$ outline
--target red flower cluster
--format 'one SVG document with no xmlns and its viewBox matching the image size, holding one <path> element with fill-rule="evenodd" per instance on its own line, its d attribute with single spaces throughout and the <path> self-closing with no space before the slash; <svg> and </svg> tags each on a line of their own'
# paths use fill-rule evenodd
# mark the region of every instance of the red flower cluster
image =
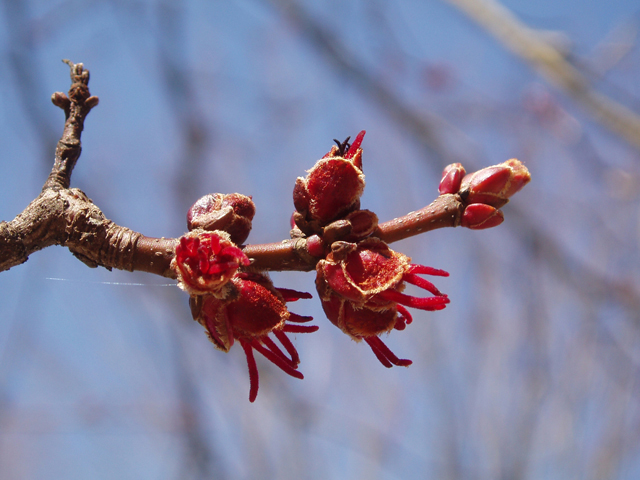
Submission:
<svg viewBox="0 0 640 480">
<path fill-rule="evenodd" d="M 249 266 L 250 260 L 232 240 L 240 242 L 245 240 L 250 230 L 255 208 L 250 198 L 236 194 L 227 195 L 213 194 L 202 198 L 189 210 L 187 218 L 189 228 L 200 227 L 184 235 L 177 246 L 172 266 L 178 277 L 179 286 L 190 294 L 190 305 L 193 318 L 204 327 L 212 343 L 220 350 L 228 352 L 237 339 L 241 345 L 247 358 L 250 380 L 250 402 L 255 401 L 259 385 L 259 377 L 253 350 L 258 351 L 287 374 L 302 379 L 303 375 L 297 369 L 300 361 L 298 353 L 285 333 L 307 333 L 316 331 L 318 326 L 297 325 L 313 319 L 289 312 L 285 303 L 304 298 L 311 298 L 310 294 L 287 289 L 275 288 L 266 274 L 240 272 L 240 268 Z M 287 354 L 268 336 L 272 333 L 283 347 Z M 206 231 L 207 227 L 228 228 L 229 232 L 220 230 Z"/>
<path fill-rule="evenodd" d="M 254 273 L 238 273 L 230 280 L 228 293 L 223 299 L 213 295 L 191 296 L 190 303 L 193 317 L 205 328 L 212 343 L 220 350 L 228 352 L 237 338 L 246 354 L 250 378 L 250 402 L 255 401 L 258 392 L 259 378 L 256 362 L 253 353 L 254 348 L 286 373 L 301 380 L 304 376 L 297 369 L 300 361 L 298 352 L 285 333 L 310 333 L 317 330 L 318 326 L 306 326 L 297 324 L 310 321 L 313 317 L 305 317 L 289 312 L 285 304 L 303 298 L 311 298 L 310 294 L 287 289 L 275 288 L 270 279 L 266 275 Z M 270 332 L 274 334 L 286 351 L 286 355 L 269 336 Z"/>
<path fill-rule="evenodd" d="M 293 194 L 296 211 L 293 217 L 296 226 L 303 235 L 308 235 L 309 250 L 312 255 L 326 257 L 317 263 L 316 285 L 325 313 L 331 322 L 356 341 L 365 340 L 383 365 L 389 368 L 393 365 L 406 366 L 411 364 L 411 360 L 399 359 L 383 342 L 379 336 L 394 329 L 402 330 L 413 320 L 406 306 L 431 311 L 443 309 L 450 300 L 431 283 L 417 275 L 424 274 L 447 276 L 447 272 L 411 263 L 408 257 L 391 249 L 381 240 L 371 236 L 377 224 L 377 217 L 372 212 L 360 209 L 360 200 L 364 187 L 361 145 L 365 132 L 361 131 L 351 146 L 346 141 L 335 146 L 309 171 L 306 178 L 298 178 Z M 432 297 L 420 298 L 404 294 L 405 281 L 433 293 Z"/>
<path fill-rule="evenodd" d="M 408 257 L 391 249 L 379 239 L 371 237 L 357 243 L 337 242 L 333 244 L 333 251 L 317 264 L 316 286 L 325 312 L 331 322 L 356 341 L 365 340 L 383 365 L 390 368 L 392 365 L 407 366 L 411 364 L 411 360 L 399 359 L 384 343 L 378 336 L 393 329 L 404 330 L 412 321 L 412 316 L 405 307 L 410 307 L 430 311 L 442 310 L 449 302 L 448 297 L 440 292 L 433 284 L 418 275 L 423 274 L 448 276 L 448 272 L 420 265 L 411 264 Z M 420 298 L 402 293 L 405 287 L 405 281 L 433 293 L 432 297 Z"/>
<path fill-rule="evenodd" d="M 359 147 L 366 131 L 361 131 L 351 145 L 347 144 L 348 139 L 337 146 L 333 146 L 331 150 L 309 170 L 306 178 L 298 177 L 294 189 L 293 198 L 296 211 L 293 218 L 298 228 L 306 234 L 320 233 L 323 227 L 333 221 L 344 217 L 352 211 L 359 210 L 360 204 L 359 199 L 363 192 L 365 184 L 362 169 L 362 151 Z"/>
<path fill-rule="evenodd" d="M 172 264 L 178 276 L 178 285 L 184 290 L 191 294 L 199 295 L 203 294 L 224 295 L 224 288 L 240 267 L 248 265 L 250 261 L 246 256 L 230 239 L 229 234 L 223 231 L 208 232 L 201 230 L 195 230 L 181 237 L 176 249 L 175 256 Z"/>
<path fill-rule="evenodd" d="M 316 262 L 316 287 L 325 313 L 330 321 L 357 342 L 364 340 L 385 367 L 411 365 L 411 360 L 398 358 L 380 338 L 382 334 L 405 329 L 413 320 L 408 308 L 430 311 L 445 309 L 450 299 L 421 275 L 448 276 L 446 271 L 412 263 L 409 257 L 390 248 L 375 232 L 382 232 L 375 213 L 360 208 L 360 200 L 365 184 L 362 168 L 362 142 L 366 131 L 361 131 L 352 144 L 339 142 L 307 172 L 307 177 L 298 177 L 293 192 L 294 207 L 291 235 L 309 262 Z M 286 373 L 296 378 L 304 378 L 297 368 L 301 358 L 286 333 L 307 333 L 316 331 L 318 326 L 300 325 L 313 319 L 290 313 L 286 304 L 312 295 L 294 290 L 276 288 L 266 274 L 250 272 L 251 262 L 238 246 L 247 239 L 255 211 L 251 197 L 238 194 L 213 194 L 200 198 L 187 213 L 188 233 L 181 237 L 172 264 L 181 288 L 189 293 L 192 317 L 204 327 L 211 342 L 219 349 L 226 352 L 238 341 L 246 354 L 250 379 L 250 402 L 256 400 L 259 384 L 259 376 L 253 350 L 260 353 Z M 455 205 L 464 205 L 460 225 L 473 229 L 483 229 L 498 225 L 504 220 L 500 208 L 530 180 L 529 172 L 519 160 L 511 160 L 467 175 L 461 164 L 452 164 L 445 168 L 439 188 L 440 195 L 455 195 Z M 426 291 L 429 296 L 413 296 L 404 292 L 407 283 Z"/>
</svg>

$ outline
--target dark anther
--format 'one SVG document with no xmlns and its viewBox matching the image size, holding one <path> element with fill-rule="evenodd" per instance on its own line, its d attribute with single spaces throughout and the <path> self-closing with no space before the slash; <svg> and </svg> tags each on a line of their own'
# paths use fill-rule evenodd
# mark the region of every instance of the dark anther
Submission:
<svg viewBox="0 0 640 480">
<path fill-rule="evenodd" d="M 337 139 L 333 139 L 333 141 L 337 144 L 339 148 L 338 152 L 337 152 L 339 156 L 343 156 L 347 152 L 351 145 L 348 142 L 350 138 L 350 136 L 349 136 L 342 142 L 338 141 Z"/>
</svg>

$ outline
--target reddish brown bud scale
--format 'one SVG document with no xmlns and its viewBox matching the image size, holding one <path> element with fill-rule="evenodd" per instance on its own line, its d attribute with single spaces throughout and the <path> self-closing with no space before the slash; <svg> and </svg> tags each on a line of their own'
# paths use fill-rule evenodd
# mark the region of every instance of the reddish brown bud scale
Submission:
<svg viewBox="0 0 640 480">
<path fill-rule="evenodd" d="M 476 230 L 491 228 L 500 225 L 504 220 L 504 216 L 501 211 L 489 205 L 476 203 L 467 206 L 463 214 L 461 222 L 461 226 Z"/>
<path fill-rule="evenodd" d="M 187 225 L 189 230 L 200 229 L 209 231 L 220 230 L 228 232 L 232 241 L 237 244 L 242 244 L 247 238 L 250 232 L 255 211 L 255 205 L 250 197 L 236 193 L 230 194 L 215 193 L 203 196 L 190 208 L 187 214 Z"/>
</svg>

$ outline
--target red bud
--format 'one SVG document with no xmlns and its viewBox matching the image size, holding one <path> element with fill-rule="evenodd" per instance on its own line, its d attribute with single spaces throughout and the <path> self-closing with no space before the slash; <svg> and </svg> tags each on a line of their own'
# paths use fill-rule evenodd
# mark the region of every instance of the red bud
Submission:
<svg viewBox="0 0 640 480">
<path fill-rule="evenodd" d="M 528 183 L 531 179 L 530 173 L 524 165 L 518 159 L 511 159 L 498 165 L 487 167 L 471 174 L 466 175 L 462 181 L 460 191 L 464 201 L 468 204 L 480 203 L 499 208 L 508 202 L 509 198 L 516 193 Z"/>
<path fill-rule="evenodd" d="M 255 214 L 255 206 L 251 197 L 236 193 L 230 194 L 215 193 L 203 196 L 190 208 L 187 214 L 187 226 L 190 231 L 198 228 L 209 231 L 218 230 L 226 231 L 230 236 L 232 241 L 237 244 L 242 244 L 247 238 L 251 229 L 253 218 Z"/>
<path fill-rule="evenodd" d="M 503 212 L 489 205 L 476 203 L 467 206 L 462 216 L 461 226 L 476 230 L 491 228 L 500 225 L 504 220 Z"/>
<path fill-rule="evenodd" d="M 463 166 L 459 163 L 449 164 L 443 171 L 442 178 L 439 187 L 439 192 L 441 195 L 446 194 L 456 194 L 460 189 L 462 180 L 466 172 Z"/>
</svg>

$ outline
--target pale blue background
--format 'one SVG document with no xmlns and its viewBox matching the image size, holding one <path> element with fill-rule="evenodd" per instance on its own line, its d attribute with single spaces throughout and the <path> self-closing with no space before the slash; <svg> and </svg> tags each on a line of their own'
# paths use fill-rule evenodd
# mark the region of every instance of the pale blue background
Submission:
<svg viewBox="0 0 640 480">
<path fill-rule="evenodd" d="M 59 59 L 83 62 L 91 72 L 91 91 L 101 99 L 86 121 L 82 154 L 72 179 L 115 222 L 151 236 L 177 237 L 184 232 L 186 208 L 206 192 L 237 192 L 252 195 L 258 209 L 249 243 L 278 241 L 288 236 L 293 182 L 331 147 L 332 141 L 365 129 L 364 163 L 367 185 L 361 204 L 386 220 L 424 206 L 434 198 L 443 165 L 460 160 L 470 170 L 518 156 L 530 168 L 534 181 L 505 208 L 506 224 L 490 231 L 440 230 L 393 245 L 417 262 L 448 270 L 452 277 L 434 281 L 453 301 L 442 313 L 415 313 L 413 325 L 384 339 L 397 355 L 415 361 L 411 368 L 384 369 L 365 345 L 357 345 L 325 320 L 317 299 L 298 302 L 291 310 L 315 317 L 321 331 L 295 338 L 306 380 L 294 380 L 260 358 L 261 388 L 255 405 L 248 402 L 249 381 L 243 351 L 217 352 L 190 316 L 186 295 L 157 276 L 87 268 L 62 247 L 33 254 L 27 263 L 0 274 L 0 479 L 254 479 L 258 478 L 377 479 L 449 478 L 474 479 L 634 479 L 640 477 L 640 213 L 640 153 L 586 115 L 582 108 L 539 78 L 530 68 L 447 4 L 437 1 L 304 1 L 305 9 L 373 79 L 388 88 L 402 104 L 424 121 L 433 113 L 448 122 L 435 132 L 445 153 L 437 154 L 394 118 L 356 78 L 344 73 L 274 1 L 3 1 L 0 5 L 0 220 L 12 220 L 38 193 L 48 173 L 64 115 L 50 103 L 50 94 L 69 87 L 68 69 Z M 637 1 L 509 1 L 503 3 L 532 28 L 563 33 L 558 38 L 597 89 L 640 113 L 640 56 L 636 37 L 640 8 Z M 273 274 L 278 286 L 314 291 L 312 273 Z M 626 53 L 602 75 L 596 74 L 626 46 Z M 443 79 L 441 86 L 426 81 L 436 73 Z"/>
</svg>

